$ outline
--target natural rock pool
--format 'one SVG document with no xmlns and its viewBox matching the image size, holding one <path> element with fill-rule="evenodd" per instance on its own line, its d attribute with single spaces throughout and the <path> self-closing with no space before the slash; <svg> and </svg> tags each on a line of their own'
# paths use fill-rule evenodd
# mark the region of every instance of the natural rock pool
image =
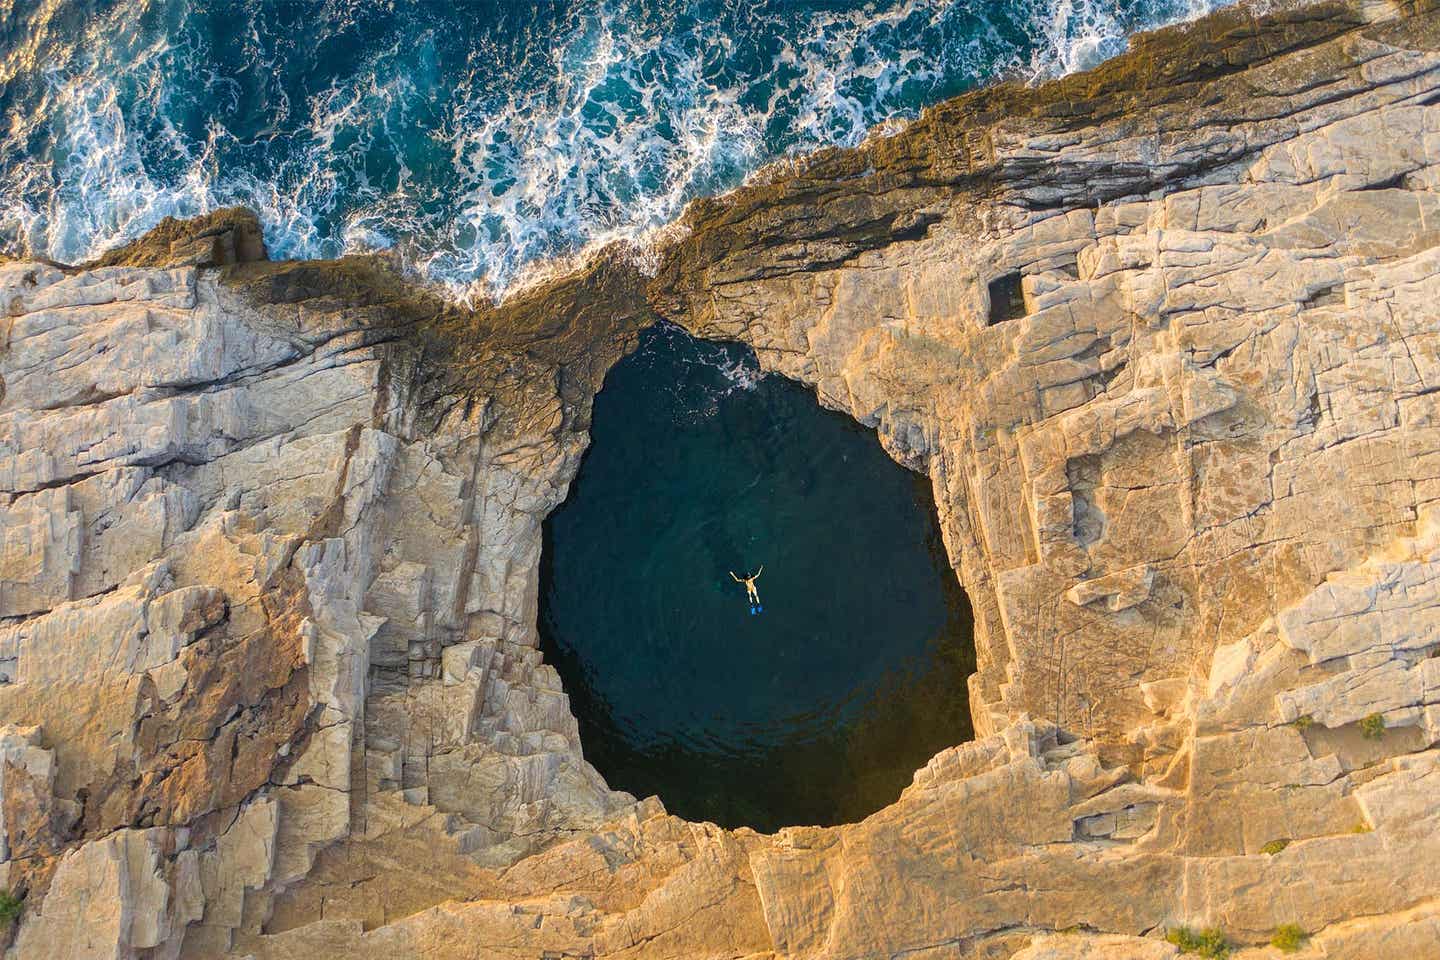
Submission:
<svg viewBox="0 0 1440 960">
<path fill-rule="evenodd" d="M 695 340 L 675 327 L 657 326 L 645 332 L 638 350 L 613 368 L 595 402 L 591 445 L 567 500 L 545 523 L 540 625 L 543 651 L 562 676 L 580 726 L 585 755 L 612 785 L 642 797 L 656 793 L 678 816 L 767 831 L 793 824 L 832 824 L 860 819 L 891 802 L 933 753 L 971 737 L 965 680 L 975 667 L 970 607 L 945 558 L 928 481 L 899 466 L 883 452 L 873 431 L 819 406 L 810 390 L 779 376 L 762 377 L 748 348 Z M 762 567 L 757 585 L 764 611 L 752 615 L 744 587 L 731 578 Z"/>
</svg>

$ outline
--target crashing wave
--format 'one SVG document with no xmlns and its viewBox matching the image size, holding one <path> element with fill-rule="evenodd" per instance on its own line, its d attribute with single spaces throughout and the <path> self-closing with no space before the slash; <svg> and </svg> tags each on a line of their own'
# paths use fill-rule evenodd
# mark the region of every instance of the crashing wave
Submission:
<svg viewBox="0 0 1440 960">
<path fill-rule="evenodd" d="M 382 4 L 357 1 L 298 39 L 267 2 L 252 2 L 233 23 L 187 0 L 122 6 L 100 17 L 79 0 L 55 0 L 11 25 L 0 65 L 0 101 L 12 121 L 0 136 L 0 242 L 67 262 L 84 260 L 172 215 L 187 216 L 237 202 L 258 210 L 276 256 L 320 257 L 363 248 L 396 248 L 411 265 L 460 296 L 498 295 L 527 278 L 527 266 L 620 239 L 634 240 L 674 218 L 689 198 L 728 190 L 768 161 L 827 144 L 854 145 L 877 125 L 911 116 L 925 105 L 1001 75 L 1041 79 L 1086 67 L 1123 50 L 1130 31 L 1203 14 L 1220 0 L 1019 0 L 1003 6 L 974 0 L 881 0 L 800 8 L 782 0 L 611 0 L 570 10 L 547 22 L 512 24 L 503 11 L 457 24 L 412 11 L 381 17 Z M 350 62 L 331 63 L 335 49 L 360 51 Z"/>
</svg>

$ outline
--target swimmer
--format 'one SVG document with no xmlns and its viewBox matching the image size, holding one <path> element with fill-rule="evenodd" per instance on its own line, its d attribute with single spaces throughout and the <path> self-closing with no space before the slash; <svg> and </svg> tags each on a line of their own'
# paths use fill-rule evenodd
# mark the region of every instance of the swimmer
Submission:
<svg viewBox="0 0 1440 960">
<path fill-rule="evenodd" d="M 738 576 L 732 570 L 730 574 L 736 582 L 744 584 L 747 591 L 747 597 L 751 605 L 751 614 L 759 613 L 761 609 L 759 597 L 755 582 L 763 571 L 763 563 L 754 574 L 743 578 Z"/>
</svg>

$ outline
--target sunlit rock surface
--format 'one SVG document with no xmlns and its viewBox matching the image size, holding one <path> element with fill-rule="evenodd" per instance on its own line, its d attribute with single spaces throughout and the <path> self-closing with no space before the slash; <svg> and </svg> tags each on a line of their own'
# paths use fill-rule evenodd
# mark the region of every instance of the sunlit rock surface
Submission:
<svg viewBox="0 0 1440 960">
<path fill-rule="evenodd" d="M 271 265 L 242 213 L 164 229 L 90 268 L 0 264 L 0 871 L 24 908 L 5 933 L 11 957 L 819 957 L 1168 958 L 1167 927 L 1218 927 L 1242 956 L 1265 957 L 1275 928 L 1293 923 L 1309 934 L 1300 958 L 1422 957 L 1440 953 L 1440 578 L 1440 16 L 1429 3 L 1322 3 L 1260 16 L 1243 7 L 1139 41 L 1127 57 L 1037 90 L 1001 86 L 939 107 L 897 135 L 790 164 L 729 197 L 696 205 L 648 259 L 609 250 L 583 269 L 471 314 L 408 286 L 377 259 Z M 976 610 L 975 741 L 937 754 L 896 804 L 853 826 L 759 834 L 687 823 L 607 787 L 585 762 L 564 691 L 535 648 L 540 522 L 563 498 L 585 444 L 591 398 L 604 373 L 654 315 L 753 345 L 764 365 L 815 386 L 822 401 L 877 427 L 889 451 L 932 477 L 948 548 Z"/>
</svg>

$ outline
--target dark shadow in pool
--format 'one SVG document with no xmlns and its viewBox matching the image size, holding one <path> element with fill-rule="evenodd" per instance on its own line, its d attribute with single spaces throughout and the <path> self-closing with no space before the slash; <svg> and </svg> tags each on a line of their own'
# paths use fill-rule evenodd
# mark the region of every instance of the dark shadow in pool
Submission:
<svg viewBox="0 0 1440 960">
<path fill-rule="evenodd" d="M 970 607 L 944 555 L 928 481 L 893 463 L 870 430 L 819 406 L 808 390 L 781 377 L 760 377 L 752 354 L 742 346 L 697 341 L 672 326 L 647 330 L 636 353 L 615 366 L 596 400 L 591 445 L 567 500 L 544 524 L 540 623 L 542 650 L 561 675 L 580 726 L 586 756 L 614 787 L 642 796 L 657 793 L 678 816 L 767 831 L 794 824 L 832 824 L 857 820 L 894 801 L 915 770 L 937 751 L 972 737 L 965 683 L 975 666 Z M 750 615 L 743 588 L 729 577 L 760 566 L 763 613 Z"/>
</svg>

